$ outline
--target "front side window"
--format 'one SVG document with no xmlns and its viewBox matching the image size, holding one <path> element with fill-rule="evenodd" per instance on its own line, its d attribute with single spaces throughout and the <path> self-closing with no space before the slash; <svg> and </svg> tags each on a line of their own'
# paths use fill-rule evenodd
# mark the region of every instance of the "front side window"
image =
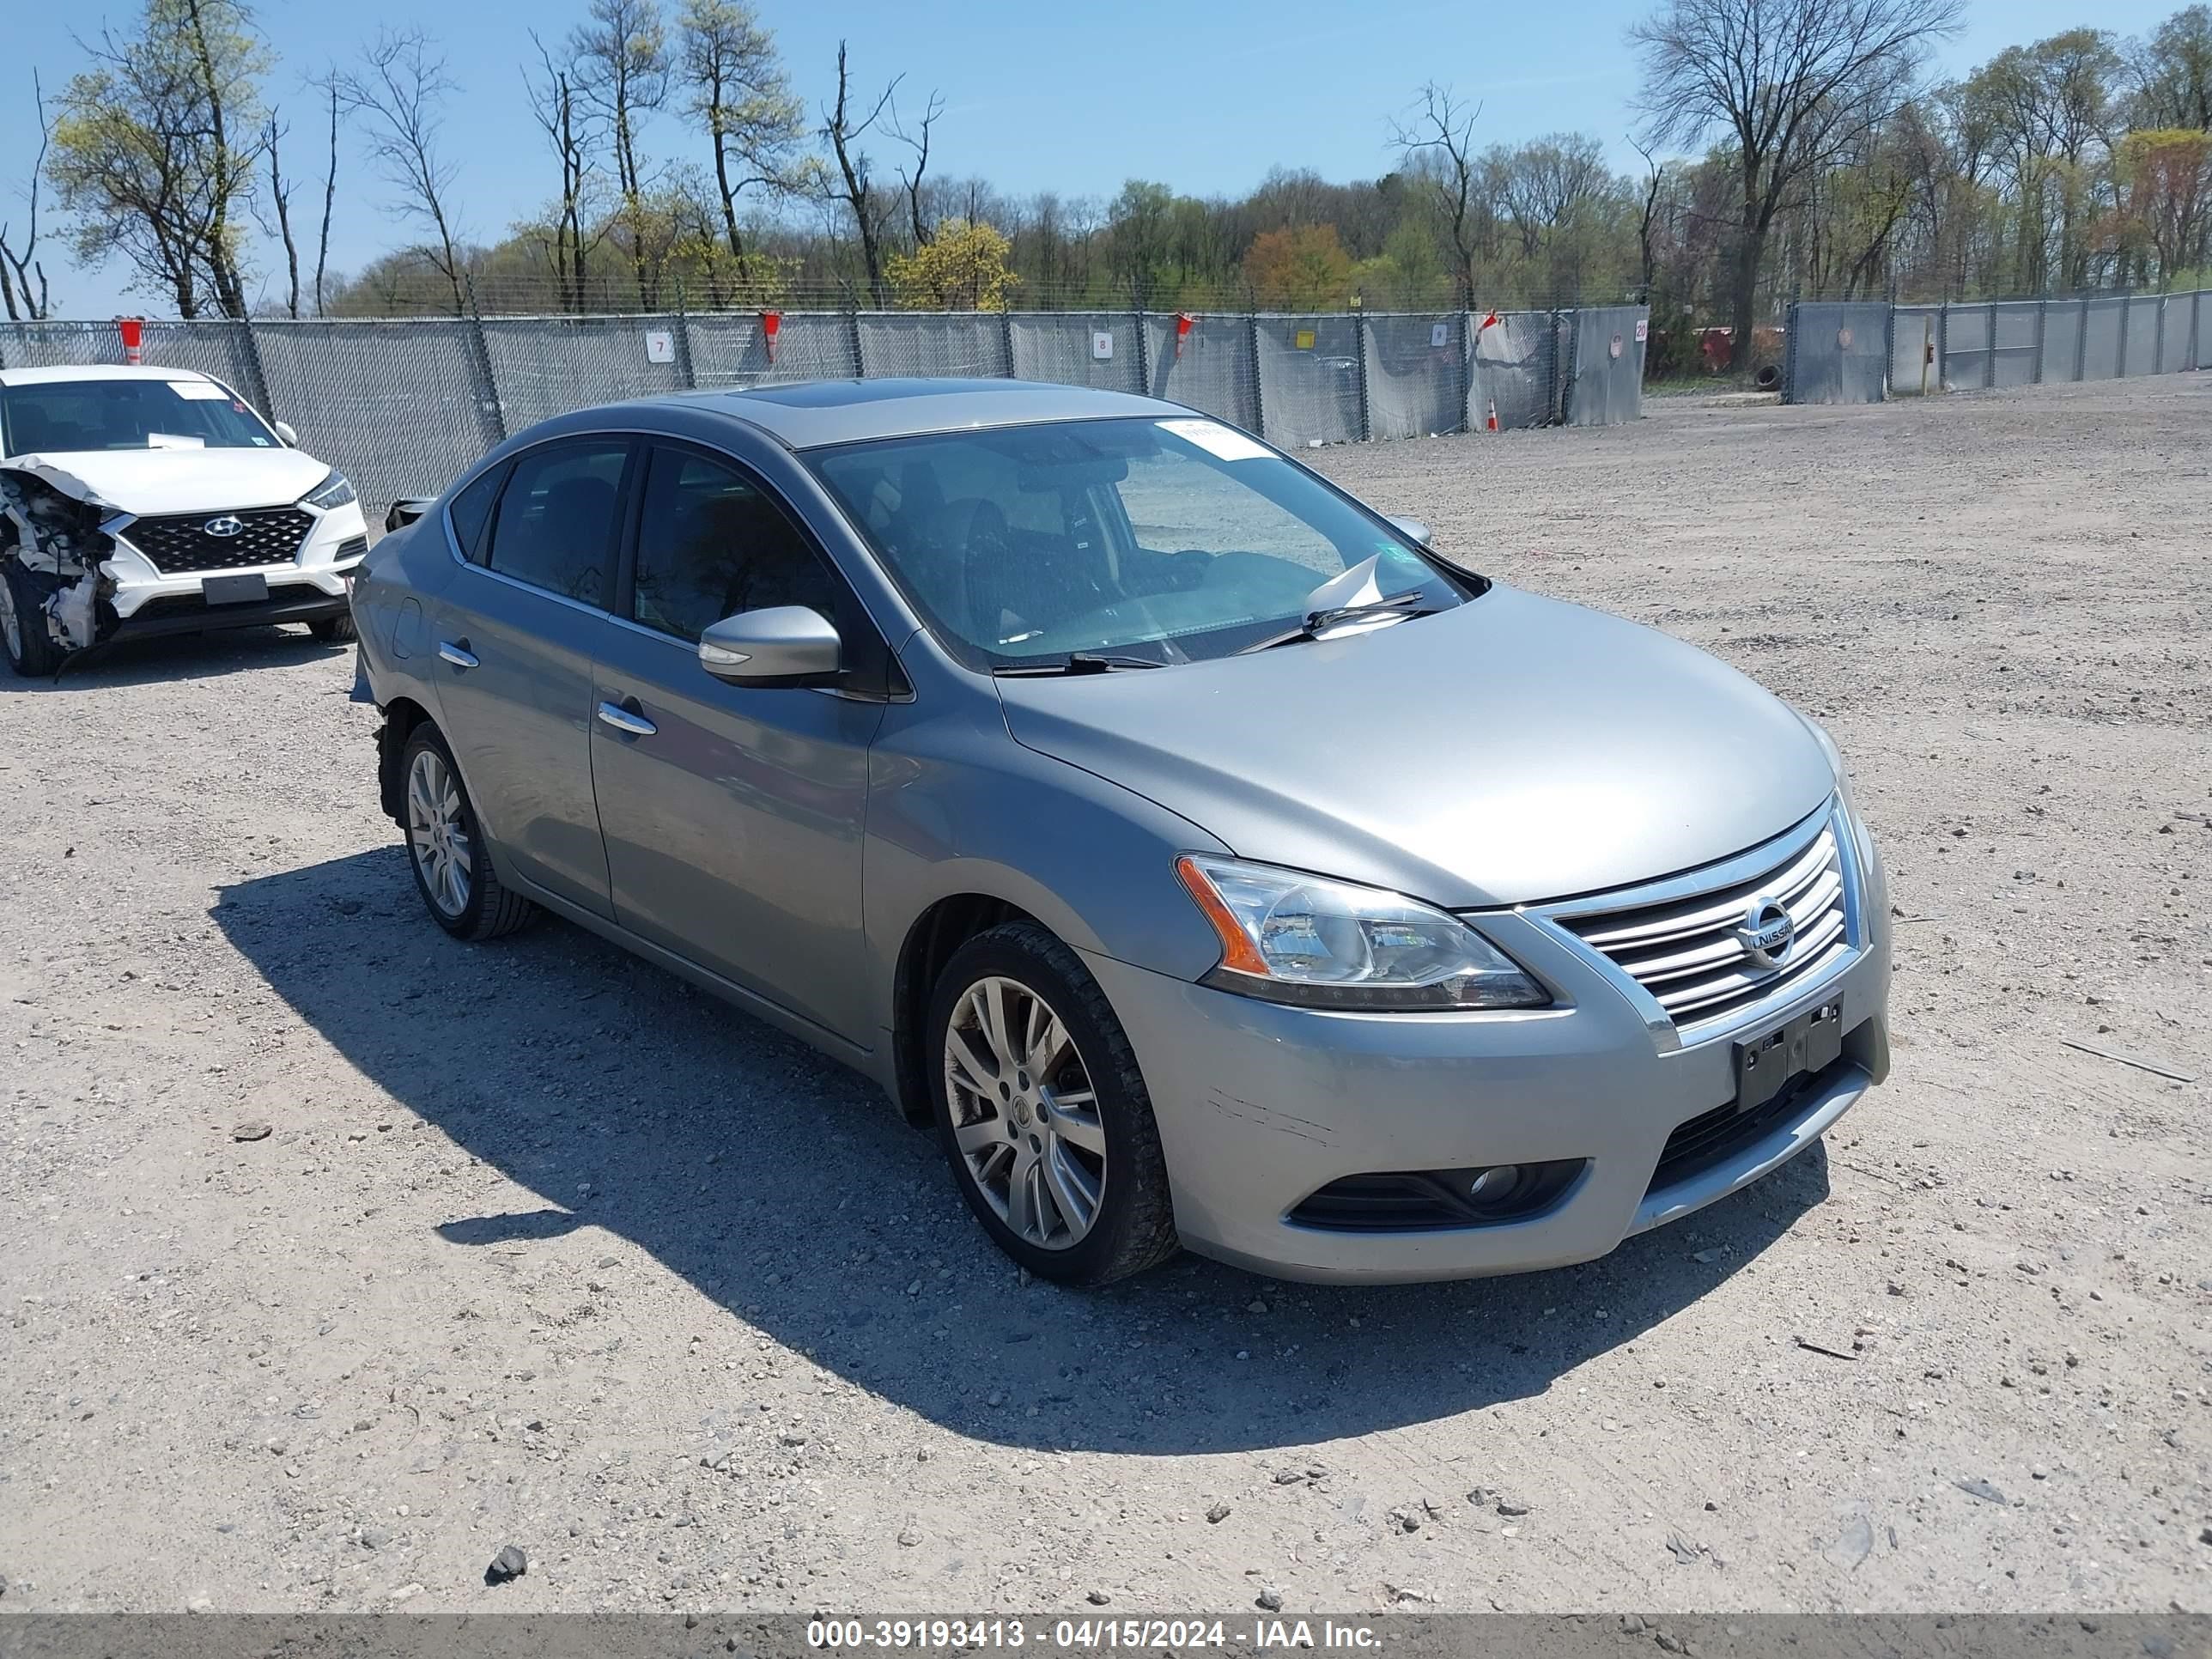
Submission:
<svg viewBox="0 0 2212 1659">
<path fill-rule="evenodd" d="M 833 620 L 837 616 L 836 584 L 822 561 L 777 503 L 741 471 L 692 452 L 665 447 L 653 453 L 637 543 L 633 609 L 638 623 L 695 643 L 713 623 L 741 611 L 787 605 L 806 606 Z"/>
<path fill-rule="evenodd" d="M 1417 594 L 1422 611 L 1454 606 L 1478 586 L 1459 585 L 1392 529 L 1300 467 L 1229 428 L 1197 417 L 1071 422 L 868 442 L 818 451 L 807 459 L 934 632 L 963 659 L 981 669 L 1050 661 L 1073 653 L 1130 653 L 1167 664 L 1224 656 L 1303 622 L 1316 587 L 1371 560 L 1365 598 Z"/>
<path fill-rule="evenodd" d="M 0 426 L 5 426 L 5 453 L 13 454 L 171 448 L 279 448 L 279 440 L 244 401 L 212 380 L 106 379 L 38 383 L 0 388 Z"/>
<path fill-rule="evenodd" d="M 550 446 L 526 453 L 516 460 L 497 505 L 484 562 L 495 571 L 583 604 L 605 608 L 613 599 L 617 502 L 629 447 L 622 440 Z"/>
</svg>

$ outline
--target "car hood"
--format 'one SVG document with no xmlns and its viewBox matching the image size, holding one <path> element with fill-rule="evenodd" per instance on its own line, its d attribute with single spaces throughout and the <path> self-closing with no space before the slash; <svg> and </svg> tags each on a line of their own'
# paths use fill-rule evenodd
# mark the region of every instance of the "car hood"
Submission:
<svg viewBox="0 0 2212 1659">
<path fill-rule="evenodd" d="M 1820 806 L 1836 783 L 1819 740 L 1785 704 L 1718 659 L 1652 629 L 1501 586 L 1452 611 L 1360 634 L 1163 671 L 997 681 L 1011 733 L 1023 744 L 1116 781 L 1205 828 L 1240 856 L 1393 888 L 1451 908 L 1510 905 L 1626 885 L 1716 861 L 1782 832 Z"/>
<path fill-rule="evenodd" d="M 296 449 L 205 448 L 45 452 L 9 458 L 4 465 L 69 475 L 90 498 L 137 516 L 289 505 L 315 488 L 329 470 L 325 465 Z"/>
</svg>

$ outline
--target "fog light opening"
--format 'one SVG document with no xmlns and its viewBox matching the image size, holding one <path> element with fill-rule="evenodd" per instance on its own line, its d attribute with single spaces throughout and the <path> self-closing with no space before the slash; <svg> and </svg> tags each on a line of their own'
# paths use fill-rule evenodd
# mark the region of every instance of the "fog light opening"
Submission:
<svg viewBox="0 0 2212 1659">
<path fill-rule="evenodd" d="M 1418 1171 L 1379 1172 L 1342 1177 L 1318 1189 L 1293 1208 L 1287 1218 L 1293 1224 L 1332 1231 L 1413 1232 L 1492 1225 L 1532 1218 L 1561 1202 L 1587 1166 L 1587 1159 L 1567 1160 Z"/>
</svg>

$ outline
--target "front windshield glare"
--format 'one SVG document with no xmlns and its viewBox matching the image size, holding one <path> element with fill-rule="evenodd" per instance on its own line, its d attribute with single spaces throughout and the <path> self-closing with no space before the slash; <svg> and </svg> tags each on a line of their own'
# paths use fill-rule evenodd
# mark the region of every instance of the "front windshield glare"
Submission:
<svg viewBox="0 0 2212 1659">
<path fill-rule="evenodd" d="M 1421 610 L 1459 604 L 1463 592 L 1388 527 L 1294 465 L 1226 426 L 1198 417 L 1071 422 L 870 442 L 818 452 L 809 459 L 937 635 L 973 667 L 1052 661 L 1076 653 L 1117 653 L 1171 663 L 1223 656 L 1300 623 L 1319 585 L 1372 559 L 1369 598 L 1419 592 Z"/>
<path fill-rule="evenodd" d="M 0 389 L 0 411 L 4 411 L 5 447 L 9 454 L 167 448 L 278 448 L 276 437 L 245 404 L 220 385 L 206 380 L 112 379 L 33 383 Z"/>
</svg>

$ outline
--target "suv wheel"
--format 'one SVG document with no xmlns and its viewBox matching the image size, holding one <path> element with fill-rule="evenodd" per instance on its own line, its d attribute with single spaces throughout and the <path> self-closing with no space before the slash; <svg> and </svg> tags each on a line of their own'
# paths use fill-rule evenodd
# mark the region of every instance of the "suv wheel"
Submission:
<svg viewBox="0 0 2212 1659">
<path fill-rule="evenodd" d="M 994 927 L 963 945 L 947 964 L 932 999 L 927 1060 L 939 1133 L 964 1198 L 1000 1248 L 1034 1274 L 1073 1285 L 1101 1285 L 1146 1270 L 1177 1251 L 1165 1167 L 1146 1087 L 1131 1047 L 1103 993 L 1073 950 L 1035 922 Z"/>
<path fill-rule="evenodd" d="M 504 889 L 495 871 L 475 813 L 447 745 L 434 726 L 424 723 L 411 732 L 402 757 L 404 823 L 410 863 L 420 894 L 439 925 L 457 938 L 473 941 L 492 939 L 517 930 L 535 915 L 536 906 Z"/>
<path fill-rule="evenodd" d="M 352 642 L 356 636 L 354 621 L 349 613 L 313 619 L 307 624 L 311 635 L 320 643 L 334 645 Z"/>
<path fill-rule="evenodd" d="M 48 632 L 42 604 L 21 570 L 12 546 L 0 548 L 0 644 L 14 672 L 27 678 L 45 678 L 55 672 L 59 665 L 59 655 Z"/>
</svg>

